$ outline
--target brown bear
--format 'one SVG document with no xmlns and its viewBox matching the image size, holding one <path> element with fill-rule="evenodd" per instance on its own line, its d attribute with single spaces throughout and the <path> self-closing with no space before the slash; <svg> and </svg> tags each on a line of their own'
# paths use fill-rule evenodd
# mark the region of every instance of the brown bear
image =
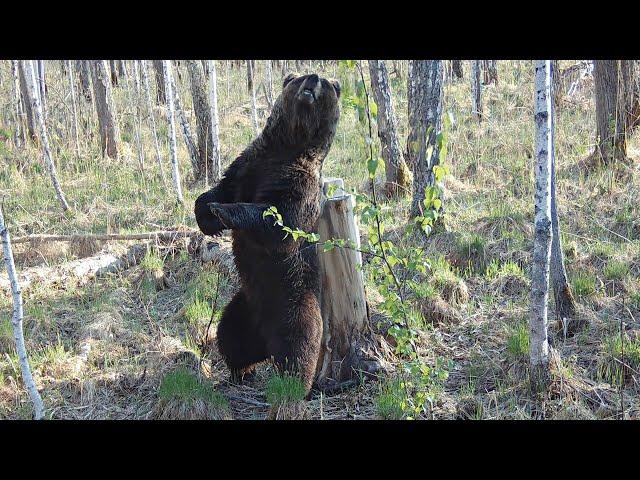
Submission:
<svg viewBox="0 0 640 480">
<path fill-rule="evenodd" d="M 313 233 L 320 213 L 320 179 L 322 165 L 333 141 L 339 116 L 340 85 L 337 81 L 325 79 L 315 74 L 300 76 L 291 73 L 284 79 L 283 88 L 261 133 L 226 170 L 222 179 L 214 188 L 198 197 L 195 203 L 195 216 L 202 233 L 215 236 L 225 229 L 232 229 L 234 258 L 240 277 L 241 288 L 224 310 L 217 331 L 217 345 L 235 381 L 252 372 L 258 363 L 272 358 L 278 369 L 299 376 L 309 394 L 314 378 L 321 345 L 322 323 L 319 305 L 319 280 L 317 251 L 301 240 L 295 241 L 274 223 L 274 217 L 264 217 L 263 212 L 271 206 L 276 206 L 285 226 Z"/>
</svg>

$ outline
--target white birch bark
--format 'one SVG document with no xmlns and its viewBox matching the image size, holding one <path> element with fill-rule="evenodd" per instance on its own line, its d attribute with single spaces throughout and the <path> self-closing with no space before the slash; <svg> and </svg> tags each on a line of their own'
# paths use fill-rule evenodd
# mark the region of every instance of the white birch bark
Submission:
<svg viewBox="0 0 640 480">
<path fill-rule="evenodd" d="M 22 123 L 22 117 L 23 117 L 21 105 L 21 97 L 19 81 L 18 64 L 18 60 L 11 60 L 11 68 L 13 84 L 14 100 L 15 126 L 14 139 L 14 143 L 17 148 L 19 148 L 26 144 L 26 140 Z"/>
<path fill-rule="evenodd" d="M 472 102 L 472 114 L 479 120 L 481 120 L 483 115 L 482 111 L 481 88 L 481 71 L 480 60 L 471 60 L 471 72 Z"/>
<path fill-rule="evenodd" d="M 256 96 L 255 91 L 255 81 L 254 76 L 253 63 L 251 60 L 247 60 L 247 70 L 249 87 L 251 99 L 251 112 L 252 124 L 254 129 L 254 133 L 257 137 L 259 133 L 259 128 L 258 124 L 257 115 Z"/>
<path fill-rule="evenodd" d="M 553 145 L 551 132 L 552 126 L 550 60 L 537 60 L 535 64 L 535 85 L 536 93 L 535 116 L 536 129 L 535 204 L 535 229 L 532 274 L 530 325 L 530 348 L 531 384 L 535 391 L 544 390 L 549 380 L 548 307 L 550 265 L 552 234 L 551 209 L 551 181 Z"/>
<path fill-rule="evenodd" d="M 76 150 L 76 155 L 79 156 L 79 144 L 78 121 L 78 117 L 76 105 L 76 99 L 72 65 L 70 59 L 65 61 L 67 68 L 68 72 L 68 76 L 70 84 L 70 88 L 72 108 L 73 122 L 73 131 Z"/>
<path fill-rule="evenodd" d="M 51 151 L 46 126 L 44 120 L 41 106 L 36 92 L 37 90 L 35 69 L 32 61 L 22 60 L 23 69 L 25 78 L 27 98 L 26 100 L 31 104 L 34 116 L 39 129 L 40 139 L 44 153 L 45 162 L 58 199 L 63 210 L 66 211 L 70 208 L 66 200 L 58 179 L 55 165 Z"/>
<path fill-rule="evenodd" d="M 271 111 L 273 104 L 273 95 L 272 72 L 272 64 L 271 60 L 265 60 L 265 93 L 269 111 Z"/>
<path fill-rule="evenodd" d="M 34 419 L 39 420 L 44 418 L 44 406 L 40 395 L 36 387 L 30 368 L 24 340 L 23 325 L 23 304 L 20 285 L 17 280 L 17 276 L 9 233 L 6 227 L 2 210 L 0 207 L 0 235 L 2 238 L 4 261 L 10 281 L 13 301 L 13 311 L 12 320 L 13 332 L 23 380 L 31 400 L 34 406 Z"/>
<path fill-rule="evenodd" d="M 172 92 L 174 100 L 174 104 L 178 119 L 182 128 L 183 137 L 189 153 L 194 172 L 198 172 L 198 160 L 199 158 L 197 150 L 189 124 L 189 123 L 184 112 L 176 86 L 172 78 Z"/>
<path fill-rule="evenodd" d="M 164 79 L 164 87 L 166 98 L 167 115 L 169 126 L 169 143 L 172 168 L 172 176 L 178 202 L 182 205 L 184 202 L 182 192 L 180 174 L 177 153 L 176 131 L 175 124 L 174 97 L 173 92 L 171 62 L 168 60 L 162 60 L 163 73 Z"/>
<path fill-rule="evenodd" d="M 209 74 L 209 96 L 211 112 L 211 128 L 213 143 L 213 163 L 211 171 L 212 181 L 218 181 L 221 177 L 221 158 L 219 134 L 218 100 L 217 89 L 217 81 L 216 64 L 214 60 L 208 60 Z"/>
<path fill-rule="evenodd" d="M 46 90 L 45 75 L 45 65 L 43 60 L 36 60 L 36 66 L 37 82 L 38 86 L 37 90 L 43 114 L 43 118 L 46 122 L 47 114 Z"/>
<path fill-rule="evenodd" d="M 163 185 L 166 187 L 166 180 L 162 164 L 161 156 L 154 113 L 153 110 L 153 104 L 151 100 L 150 86 L 149 84 L 147 64 L 147 60 L 141 60 L 141 69 L 143 82 L 147 101 L 148 114 L 151 124 L 154 143 L 159 171 Z"/>
</svg>

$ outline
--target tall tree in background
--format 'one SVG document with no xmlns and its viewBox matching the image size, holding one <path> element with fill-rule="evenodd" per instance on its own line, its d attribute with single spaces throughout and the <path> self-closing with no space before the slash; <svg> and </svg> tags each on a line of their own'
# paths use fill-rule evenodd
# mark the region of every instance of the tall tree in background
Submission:
<svg viewBox="0 0 640 480">
<path fill-rule="evenodd" d="M 408 88 L 408 113 L 409 131 L 407 143 L 407 161 L 413 173 L 413 196 L 410 214 L 412 218 L 422 214 L 423 201 L 425 197 L 425 188 L 435 184 L 435 179 L 433 167 L 439 164 L 439 149 L 436 141 L 437 135 L 442 130 L 443 98 L 443 62 L 439 60 L 410 60 L 409 65 Z"/>
<path fill-rule="evenodd" d="M 57 177 L 57 173 L 49 142 L 48 134 L 40 101 L 37 91 L 38 87 L 36 76 L 36 69 L 33 61 L 20 61 L 23 70 L 25 74 L 26 90 L 25 101 L 29 103 L 38 126 L 40 135 L 40 142 L 43 148 L 45 163 L 51 179 L 57 197 L 63 210 L 66 211 L 70 209 L 63 192 Z"/>
<path fill-rule="evenodd" d="M 481 82 L 480 77 L 481 73 L 480 62 L 479 60 L 471 60 L 471 80 L 472 102 L 472 115 L 476 117 L 480 121 L 483 115 L 482 111 L 481 88 Z"/>
<path fill-rule="evenodd" d="M 23 303 L 20 286 L 18 282 L 15 265 L 9 233 L 6 227 L 2 209 L 0 206 L 0 237 L 2 238 L 4 262 L 6 267 L 11 286 L 13 305 L 12 323 L 14 339 L 23 381 L 34 406 L 34 419 L 39 420 L 44 418 L 44 406 L 40 395 L 36 387 L 30 368 L 24 340 L 23 323 Z"/>
<path fill-rule="evenodd" d="M 483 83 L 484 85 L 497 84 L 498 81 L 497 62 L 496 60 L 482 60 L 483 74 L 483 78 L 484 76 Z"/>
<path fill-rule="evenodd" d="M 172 79 L 172 92 L 175 110 L 179 121 L 182 127 L 183 135 L 191 160 L 194 176 L 198 177 L 195 173 L 199 171 L 199 158 L 198 151 L 195 144 L 188 121 L 184 112 L 178 91 L 176 87 L 174 79 Z"/>
<path fill-rule="evenodd" d="M 154 60 L 152 61 L 155 72 L 156 84 L 157 87 L 156 92 L 156 100 L 157 104 L 162 105 L 166 105 L 165 80 L 164 75 L 163 60 Z"/>
<path fill-rule="evenodd" d="M 182 205 L 184 202 L 182 192 L 178 159 L 177 154 L 176 131 L 175 124 L 174 103 L 172 87 L 172 79 L 171 62 L 168 60 L 162 60 L 163 73 L 163 77 L 165 81 L 164 88 L 167 102 L 166 102 L 169 127 L 169 141 L 173 180 L 178 202 Z"/>
<path fill-rule="evenodd" d="M 80 156 L 79 155 L 79 143 L 78 120 L 78 116 L 76 106 L 76 99 L 74 81 L 73 71 L 70 59 L 63 62 L 63 64 L 66 64 L 68 72 L 70 87 L 71 100 L 73 128 L 73 134 L 74 138 L 76 155 Z"/>
<path fill-rule="evenodd" d="M 92 101 L 90 73 L 90 65 L 89 61 L 85 60 L 76 60 L 76 70 L 77 70 L 80 82 L 80 86 L 82 94 L 88 103 Z"/>
<path fill-rule="evenodd" d="M 463 78 L 463 69 L 462 60 L 452 60 L 452 71 L 456 78 L 461 79 Z"/>
<path fill-rule="evenodd" d="M 251 116 L 254 133 L 257 136 L 259 133 L 259 129 L 257 117 L 256 92 L 255 94 L 254 64 L 254 61 L 251 60 L 247 60 L 247 76 L 248 88 L 250 96 L 251 102 Z"/>
<path fill-rule="evenodd" d="M 109 60 L 109 69 L 111 81 L 112 86 L 118 86 L 118 82 L 119 78 L 118 72 L 116 64 L 116 60 Z"/>
<path fill-rule="evenodd" d="M 264 85 L 265 93 L 269 112 L 272 109 L 274 100 L 273 95 L 272 69 L 272 60 L 265 60 L 265 81 Z"/>
<path fill-rule="evenodd" d="M 553 141 L 552 132 L 552 121 L 550 60 L 537 60 L 535 64 L 535 87 L 536 91 L 535 110 L 536 136 L 535 148 L 536 152 L 535 181 L 535 229 L 531 289 L 530 338 L 530 360 L 531 370 L 530 374 L 531 384 L 534 391 L 543 391 L 549 383 L 548 311 L 547 306 L 548 301 L 552 232 L 551 208 L 552 162 Z"/>
<path fill-rule="evenodd" d="M 151 123 L 153 137 L 159 171 L 163 185 L 166 187 L 166 180 L 163 168 L 158 139 L 155 117 L 153 109 L 153 104 L 151 100 L 150 85 L 147 64 L 147 60 L 141 60 L 141 71 L 144 89 L 147 102 L 147 111 L 148 117 Z"/>
<path fill-rule="evenodd" d="M 211 113 L 213 149 L 213 163 L 211 169 L 211 179 L 214 181 L 220 180 L 222 171 L 219 132 L 218 102 L 217 89 L 217 79 L 216 64 L 214 60 L 208 60 L 209 78 L 209 101 L 211 109 Z"/>
<path fill-rule="evenodd" d="M 564 89 L 564 84 L 559 64 L 559 60 L 551 60 L 552 90 L 553 99 L 554 105 L 554 110 L 561 107 L 561 103 L 563 95 Z"/>
<path fill-rule="evenodd" d="M 14 99 L 15 128 L 14 137 L 14 143 L 17 148 L 21 147 L 26 143 L 26 139 L 22 122 L 23 112 L 22 107 L 19 74 L 19 62 L 16 60 L 11 60 L 11 71 L 12 75 Z"/>
<path fill-rule="evenodd" d="M 210 175 L 210 168 L 213 163 L 214 151 L 211 113 L 211 109 L 207 92 L 206 81 L 203 68 L 201 63 L 193 60 L 187 60 L 186 63 L 190 78 L 190 82 L 194 111 L 196 118 L 198 145 L 198 156 L 197 167 L 194 173 L 195 180 L 202 180 Z"/>
<path fill-rule="evenodd" d="M 19 78 L 21 94 L 26 115 L 27 123 L 27 127 L 29 138 L 36 143 L 38 139 L 37 133 L 37 129 L 35 116 L 33 110 L 32 102 L 27 99 L 31 98 L 28 95 L 27 76 L 30 72 L 25 70 L 25 62 L 19 60 L 18 65 Z"/>
<path fill-rule="evenodd" d="M 377 106 L 377 118 L 378 135 L 380 139 L 382 156 L 385 163 L 386 182 L 385 187 L 387 196 L 393 196 L 407 191 L 410 183 L 409 172 L 404 160 L 397 132 L 397 126 L 389 82 L 389 77 L 384 60 L 368 60 L 372 89 L 375 102 Z"/>
<path fill-rule="evenodd" d="M 627 136 L 633 121 L 634 64 L 632 60 L 594 60 L 594 78 L 597 130 L 597 146 L 590 159 L 593 163 L 609 165 L 619 161 L 627 161 Z"/>
<path fill-rule="evenodd" d="M 46 121 L 47 115 L 47 102 L 46 95 L 47 91 L 45 73 L 45 65 L 44 60 L 36 60 L 36 78 L 38 86 L 37 90 L 44 118 Z"/>
<path fill-rule="evenodd" d="M 101 142 L 101 151 L 105 154 L 114 159 L 118 159 L 118 147 L 119 131 L 116 116 L 115 107 L 112 96 L 111 83 L 108 64 L 105 60 L 94 60 L 92 63 L 92 78 L 96 108 L 98 118 Z"/>
</svg>

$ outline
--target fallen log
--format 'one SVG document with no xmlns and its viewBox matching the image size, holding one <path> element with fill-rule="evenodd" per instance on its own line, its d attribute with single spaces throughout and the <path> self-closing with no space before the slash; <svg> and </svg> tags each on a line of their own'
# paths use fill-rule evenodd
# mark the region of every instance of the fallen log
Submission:
<svg viewBox="0 0 640 480">
<path fill-rule="evenodd" d="M 169 230 L 165 231 L 157 231 L 128 234 L 75 234 L 67 235 L 45 234 L 34 234 L 18 237 L 11 242 L 15 244 L 30 242 L 59 241 L 69 242 L 86 240 L 97 241 L 121 241 L 144 240 L 151 240 L 156 239 L 160 241 L 171 241 L 182 238 L 189 237 L 199 234 L 200 232 L 196 230 Z"/>
</svg>

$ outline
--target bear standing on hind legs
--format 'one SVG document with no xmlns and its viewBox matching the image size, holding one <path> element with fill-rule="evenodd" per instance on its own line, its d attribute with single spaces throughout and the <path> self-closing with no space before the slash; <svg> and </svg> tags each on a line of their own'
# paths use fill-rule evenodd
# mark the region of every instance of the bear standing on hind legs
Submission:
<svg viewBox="0 0 640 480">
<path fill-rule="evenodd" d="M 322 164 L 331 146 L 339 117 L 340 84 L 336 81 L 322 78 L 315 74 L 300 76 L 291 73 L 284 80 L 282 93 L 277 99 L 262 132 L 227 169 L 221 181 L 211 190 L 199 196 L 195 203 L 195 216 L 201 231 L 208 235 L 216 235 L 225 229 L 232 229 L 234 256 L 242 287 L 225 309 L 217 330 L 218 347 L 235 380 L 252 373 L 258 363 L 273 357 L 278 370 L 290 372 L 300 377 L 308 395 L 313 382 L 321 346 L 322 324 L 319 303 L 319 276 L 316 248 L 304 248 L 306 243 L 287 238 L 272 217 L 263 218 L 263 212 L 272 205 L 281 213 L 283 225 L 309 232 L 314 231 L 320 212 L 320 182 Z"/>
</svg>

